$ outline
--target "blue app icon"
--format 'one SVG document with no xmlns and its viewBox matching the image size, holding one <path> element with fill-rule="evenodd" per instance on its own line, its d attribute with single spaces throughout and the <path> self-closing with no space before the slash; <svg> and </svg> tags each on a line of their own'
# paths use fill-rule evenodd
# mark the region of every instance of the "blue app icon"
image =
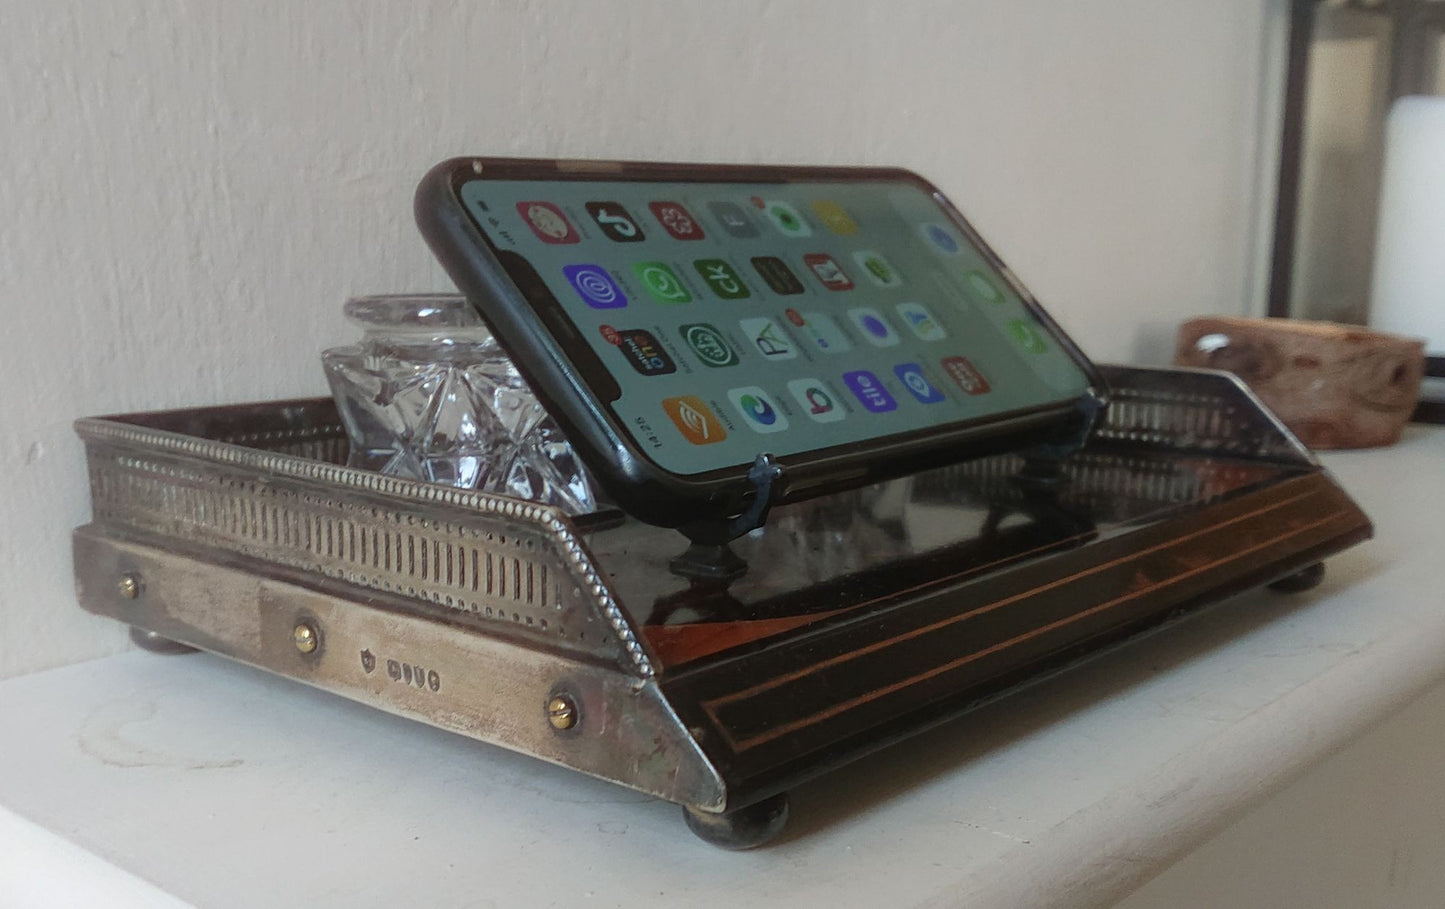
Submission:
<svg viewBox="0 0 1445 909">
<path fill-rule="evenodd" d="M 939 223 L 929 223 L 920 225 L 920 232 L 940 251 L 949 255 L 955 255 L 960 252 L 961 248 L 959 243 L 952 233 Z"/>
<path fill-rule="evenodd" d="M 945 400 L 943 393 L 929 382 L 919 365 L 915 363 L 903 363 L 895 366 L 893 370 L 895 374 L 912 396 L 922 403 L 927 404 L 939 403 Z"/>
<path fill-rule="evenodd" d="M 878 413 L 892 411 L 897 408 L 897 402 L 886 389 L 879 378 L 872 371 L 858 370 L 843 374 L 844 383 L 859 401 L 869 412 Z"/>
<path fill-rule="evenodd" d="M 728 397 L 740 414 L 746 418 L 747 425 L 755 431 L 761 433 L 772 433 L 786 430 L 789 426 L 788 420 L 765 390 L 756 386 L 746 386 L 729 390 Z"/>
<path fill-rule="evenodd" d="M 757 397 L 744 395 L 741 399 L 741 403 L 750 418 L 759 423 L 769 426 L 777 422 L 777 414 L 774 408 L 764 399 Z"/>
<path fill-rule="evenodd" d="M 627 298 L 603 267 L 593 264 L 566 265 L 563 270 L 565 276 L 586 304 L 593 309 L 613 309 L 622 308 L 627 305 Z"/>
</svg>

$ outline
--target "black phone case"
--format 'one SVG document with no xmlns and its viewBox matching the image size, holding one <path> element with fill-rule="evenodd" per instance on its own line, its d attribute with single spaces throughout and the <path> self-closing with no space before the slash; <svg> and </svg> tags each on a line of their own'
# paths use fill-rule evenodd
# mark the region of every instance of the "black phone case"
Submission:
<svg viewBox="0 0 1445 909">
<path fill-rule="evenodd" d="M 903 179 L 922 185 L 942 201 L 937 189 L 910 171 L 888 168 L 822 168 L 469 158 L 456 158 L 438 164 L 422 180 L 415 196 L 415 215 L 420 231 L 442 266 L 486 322 L 543 405 L 556 420 L 591 471 L 619 507 L 643 522 L 671 527 L 725 520 L 747 509 L 754 495 L 748 464 L 696 476 L 680 476 L 658 467 L 640 451 L 593 391 L 596 384 L 612 381 L 604 366 L 587 355 L 570 356 L 552 335 L 566 326 L 548 327 L 473 223 L 458 194 L 462 183 L 485 176 L 501 179 L 737 180 L 741 181 Z M 771 504 L 780 504 L 903 475 L 931 467 L 1036 444 L 1061 445 L 1080 435 L 1104 398 L 1104 382 L 1094 366 L 1041 308 L 960 214 L 945 202 L 948 214 L 1013 287 L 1056 342 L 1080 364 L 1092 386 L 1084 399 L 1074 404 L 1029 409 L 1002 415 L 982 424 L 896 436 L 776 459 L 783 472 L 771 485 Z"/>
</svg>

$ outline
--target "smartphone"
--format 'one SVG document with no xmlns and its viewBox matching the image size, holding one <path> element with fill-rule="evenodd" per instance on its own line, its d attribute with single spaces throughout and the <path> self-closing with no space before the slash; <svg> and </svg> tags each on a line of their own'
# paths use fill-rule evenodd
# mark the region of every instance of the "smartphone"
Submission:
<svg viewBox="0 0 1445 909">
<path fill-rule="evenodd" d="M 756 496 L 747 472 L 762 452 L 783 470 L 770 491 L 772 504 L 782 503 L 1067 434 L 1082 424 L 1083 402 L 1102 397 L 1103 382 L 1094 368 L 937 189 L 913 172 L 889 168 L 790 167 L 464 158 L 441 163 L 423 179 L 415 201 L 420 231 L 448 273 L 480 313 L 608 494 L 628 513 L 651 524 L 679 526 L 737 515 Z"/>
</svg>

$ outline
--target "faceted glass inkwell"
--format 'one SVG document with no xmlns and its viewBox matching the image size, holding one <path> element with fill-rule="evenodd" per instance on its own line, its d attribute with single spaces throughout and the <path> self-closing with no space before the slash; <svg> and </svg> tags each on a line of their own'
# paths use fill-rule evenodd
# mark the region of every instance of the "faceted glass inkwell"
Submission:
<svg viewBox="0 0 1445 909">
<path fill-rule="evenodd" d="M 424 481 L 504 494 L 554 505 L 573 515 L 597 510 L 593 484 L 558 426 L 539 404 L 512 363 L 464 297 L 453 295 L 387 295 L 353 298 L 344 305 L 347 319 L 365 332 L 357 344 L 324 351 L 322 360 L 341 418 L 350 439 L 349 466 Z"/>
</svg>

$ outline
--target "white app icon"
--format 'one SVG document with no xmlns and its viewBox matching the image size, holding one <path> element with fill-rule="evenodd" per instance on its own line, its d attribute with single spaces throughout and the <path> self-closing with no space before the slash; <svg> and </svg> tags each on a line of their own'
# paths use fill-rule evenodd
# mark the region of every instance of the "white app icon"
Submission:
<svg viewBox="0 0 1445 909">
<path fill-rule="evenodd" d="M 801 328 L 818 350 L 828 353 L 841 353 L 851 350 L 853 345 L 836 321 L 824 312 L 812 311 L 798 315 L 802 322 Z"/>
<path fill-rule="evenodd" d="M 792 359 L 798 357 L 798 351 L 784 329 L 774 320 L 767 318 L 740 319 L 739 325 L 744 334 L 748 337 L 758 352 L 768 359 L 777 360 Z"/>
<path fill-rule="evenodd" d="M 898 345 L 901 341 L 898 335 L 876 309 L 869 307 L 857 307 L 848 310 L 848 317 L 861 335 L 872 344 L 879 347 L 889 347 Z"/>
<path fill-rule="evenodd" d="M 895 309 L 902 323 L 908 326 L 920 340 L 935 341 L 944 340 L 947 336 L 946 331 L 926 307 L 916 302 L 907 302 L 896 305 Z"/>
<path fill-rule="evenodd" d="M 787 383 L 787 388 L 803 412 L 813 420 L 820 423 L 829 423 L 843 420 L 846 415 L 838 395 L 819 379 L 812 377 L 793 380 Z"/>
<path fill-rule="evenodd" d="M 767 434 L 783 431 L 789 427 L 789 422 L 778 406 L 763 389 L 756 386 L 746 386 L 728 390 L 728 398 L 736 409 L 744 418 L 744 422 L 756 432 Z"/>
</svg>

